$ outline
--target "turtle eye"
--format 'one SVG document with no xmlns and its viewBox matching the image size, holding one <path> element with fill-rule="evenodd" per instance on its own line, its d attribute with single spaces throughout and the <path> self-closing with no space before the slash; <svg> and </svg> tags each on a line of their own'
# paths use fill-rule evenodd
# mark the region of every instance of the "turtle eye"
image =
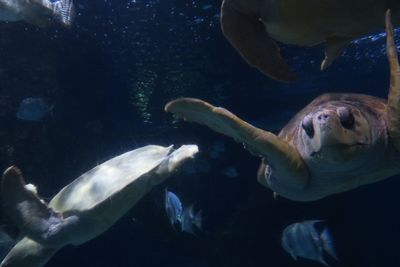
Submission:
<svg viewBox="0 0 400 267">
<path fill-rule="evenodd" d="M 312 116 L 308 115 L 303 119 L 302 123 L 302 127 L 306 134 L 311 138 L 313 138 L 314 134 L 314 130 L 313 125 Z"/>
<path fill-rule="evenodd" d="M 355 124 L 355 120 L 354 116 L 349 108 L 345 107 L 339 107 L 337 111 L 340 121 L 343 127 L 347 129 L 351 129 L 353 128 Z"/>
</svg>

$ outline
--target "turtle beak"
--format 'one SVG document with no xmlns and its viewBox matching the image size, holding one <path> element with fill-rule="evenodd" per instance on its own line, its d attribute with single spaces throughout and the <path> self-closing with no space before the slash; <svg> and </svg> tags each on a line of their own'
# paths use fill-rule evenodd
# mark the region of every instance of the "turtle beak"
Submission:
<svg viewBox="0 0 400 267">
<path fill-rule="evenodd" d="M 335 129 L 341 125 L 335 113 L 331 111 L 323 111 L 316 114 L 313 119 L 313 124 L 315 128 L 315 134 L 313 140 L 313 149 L 316 153 L 321 150 L 323 146 L 330 145 L 338 143 L 337 136 Z"/>
<path fill-rule="evenodd" d="M 329 147 L 339 147 L 343 148 L 356 146 L 361 145 L 365 145 L 368 143 L 363 143 L 359 136 L 353 133 L 353 130 L 345 128 L 342 123 L 339 116 L 335 110 L 325 110 L 317 113 L 313 115 L 312 122 L 314 130 L 313 137 L 310 139 L 311 153 L 315 153 L 319 152 L 323 149 Z"/>
</svg>

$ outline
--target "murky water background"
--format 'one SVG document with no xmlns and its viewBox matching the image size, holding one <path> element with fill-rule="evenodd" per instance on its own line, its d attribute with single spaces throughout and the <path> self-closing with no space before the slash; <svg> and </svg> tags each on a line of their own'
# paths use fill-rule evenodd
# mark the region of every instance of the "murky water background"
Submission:
<svg viewBox="0 0 400 267">
<path fill-rule="evenodd" d="M 293 261 L 280 246 L 280 233 L 289 223 L 309 219 L 326 219 L 331 229 L 340 261 L 331 266 L 400 266 L 398 247 L 400 218 L 398 210 L 400 181 L 394 177 L 378 183 L 312 203 L 298 203 L 282 199 L 274 200 L 271 192 L 256 184 L 256 172 L 259 162 L 236 143 L 201 126 L 178 122 L 162 110 L 166 102 L 178 96 L 199 97 L 225 107 L 258 126 L 278 130 L 295 113 L 319 94 L 327 92 L 359 92 L 386 98 L 389 78 L 383 38 L 372 37 L 355 43 L 325 72 L 318 71 L 323 55 L 322 46 L 310 49 L 284 46 L 283 53 L 299 75 L 298 83 L 284 84 L 273 81 L 246 65 L 223 37 L 219 27 L 219 3 L 207 1 L 76 1 L 77 11 L 75 26 L 70 29 L 56 27 L 41 29 L 21 23 L 0 25 L 0 165 L 2 170 L 11 164 L 17 164 L 30 182 L 38 184 L 41 195 L 50 198 L 64 185 L 96 164 L 125 151 L 147 144 L 172 144 L 197 143 L 202 151 L 189 167 L 152 192 L 103 235 L 79 247 L 66 247 L 55 255 L 47 266 L 161 266 L 165 267 L 224 266 L 320 266 L 307 260 Z M 204 212 L 204 232 L 197 237 L 175 231 L 170 225 L 164 210 L 163 194 L 165 185 Z M 53 106 L 52 112 L 39 122 L 22 121 L 15 117 L 20 101 L 27 97 L 40 97 Z M 217 157 L 212 153 L 217 143 L 225 148 Z M 223 172 L 230 167 L 236 168 L 237 176 L 232 177 Z"/>
</svg>

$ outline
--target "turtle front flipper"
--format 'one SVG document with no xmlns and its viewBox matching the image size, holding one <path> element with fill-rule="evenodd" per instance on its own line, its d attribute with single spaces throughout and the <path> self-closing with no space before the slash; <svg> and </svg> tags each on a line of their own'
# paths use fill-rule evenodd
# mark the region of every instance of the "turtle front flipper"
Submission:
<svg viewBox="0 0 400 267">
<path fill-rule="evenodd" d="M 297 150 L 292 145 L 270 132 L 255 127 L 242 120 L 224 108 L 215 107 L 208 103 L 198 99 L 188 98 L 182 98 L 169 102 L 165 107 L 165 111 L 170 112 L 188 121 L 196 122 L 205 125 L 218 132 L 231 137 L 242 144 L 251 152 L 264 158 L 274 171 L 274 177 L 278 177 L 279 181 L 271 180 L 267 181 L 268 186 L 274 190 L 274 184 L 278 186 L 288 187 L 291 189 L 304 189 L 308 182 L 308 171 L 306 166 Z"/>
<path fill-rule="evenodd" d="M 289 82 L 295 80 L 295 76 L 283 58 L 281 57 L 279 48 L 266 31 L 263 23 L 256 16 L 244 14 L 237 10 L 224 0 L 221 9 L 221 27 L 224 35 L 247 62 L 250 65 L 256 68 L 266 75 L 278 80 Z"/>
<path fill-rule="evenodd" d="M 385 24 L 386 24 L 387 42 L 386 47 L 387 51 L 387 55 L 390 67 L 390 86 L 388 100 L 388 108 L 387 112 L 388 120 L 388 129 L 390 137 L 392 141 L 396 148 L 400 151 L 400 69 L 398 59 L 397 48 L 394 39 L 394 35 L 393 26 L 391 20 L 391 13 L 389 9 L 386 13 Z"/>
<path fill-rule="evenodd" d="M 71 216 L 65 219 L 58 213 L 49 208 L 45 202 L 38 197 L 35 186 L 26 184 L 20 170 L 16 167 L 12 166 L 5 171 L 2 178 L 1 191 L 4 211 L 21 230 L 23 234 L 45 246 L 54 247 L 62 246 L 68 243 L 68 232 L 69 226 L 73 225 L 77 220 L 76 216 Z"/>
<path fill-rule="evenodd" d="M 50 248 L 46 247 L 39 243 L 34 241 L 27 237 L 24 237 L 13 247 L 0 264 L 0 267 L 43 267 L 58 250 L 60 248 Z"/>
</svg>

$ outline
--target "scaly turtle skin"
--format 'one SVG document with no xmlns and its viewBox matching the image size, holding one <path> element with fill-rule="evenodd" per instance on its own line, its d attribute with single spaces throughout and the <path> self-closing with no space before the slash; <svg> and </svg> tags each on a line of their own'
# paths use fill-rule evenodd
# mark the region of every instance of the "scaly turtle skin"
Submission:
<svg viewBox="0 0 400 267">
<path fill-rule="evenodd" d="M 212 105 L 201 100 L 188 98 L 174 100 L 166 105 L 165 110 L 171 112 L 184 119 L 206 125 L 216 131 L 231 137 L 242 144 L 253 153 L 262 157 L 262 162 L 259 172 L 258 178 L 261 183 L 280 195 L 289 199 L 300 201 L 310 201 L 355 188 L 361 185 L 372 183 L 400 173 L 400 109 L 400 73 L 389 10 L 386 15 L 387 51 L 391 72 L 391 80 L 388 101 L 367 95 L 355 94 L 326 94 L 317 98 L 296 115 L 282 130 L 278 136 L 248 124 L 227 110 Z"/>
<path fill-rule="evenodd" d="M 25 21 L 30 23 L 41 27 L 46 26 L 49 22 L 49 17 L 53 17 L 64 25 L 66 26 L 70 26 L 72 22 L 74 15 L 74 6 L 72 0 L 59 0 L 55 1 L 45 0 L 0 0 L 0 21 L 5 21 L 9 22 L 16 21 Z"/>
<path fill-rule="evenodd" d="M 283 81 L 291 81 L 296 78 L 280 54 L 280 50 L 274 40 L 289 44 L 304 46 L 312 46 L 326 42 L 325 58 L 321 65 L 321 69 L 326 69 L 351 41 L 370 33 L 383 29 L 383 18 L 385 11 L 389 8 L 393 10 L 395 24 L 400 24 L 400 1 L 396 0 L 330 0 L 324 1 L 314 0 L 223 0 L 221 10 L 221 26 L 224 35 L 248 63 L 270 77 Z"/>
<path fill-rule="evenodd" d="M 162 182 L 186 160 L 193 157 L 198 151 L 197 145 L 185 145 L 174 151 L 171 146 L 165 147 L 150 145 L 126 153 L 112 159 L 86 172 L 64 188 L 52 199 L 48 205 L 38 197 L 36 189 L 33 185 L 26 185 L 20 171 L 15 167 L 8 168 L 3 175 L 1 187 L 2 204 L 6 213 L 20 229 L 25 236 L 14 246 L 0 265 L 2 267 L 37 267 L 44 266 L 53 255 L 64 246 L 69 244 L 79 245 L 98 236 L 109 228 L 155 186 Z"/>
</svg>

